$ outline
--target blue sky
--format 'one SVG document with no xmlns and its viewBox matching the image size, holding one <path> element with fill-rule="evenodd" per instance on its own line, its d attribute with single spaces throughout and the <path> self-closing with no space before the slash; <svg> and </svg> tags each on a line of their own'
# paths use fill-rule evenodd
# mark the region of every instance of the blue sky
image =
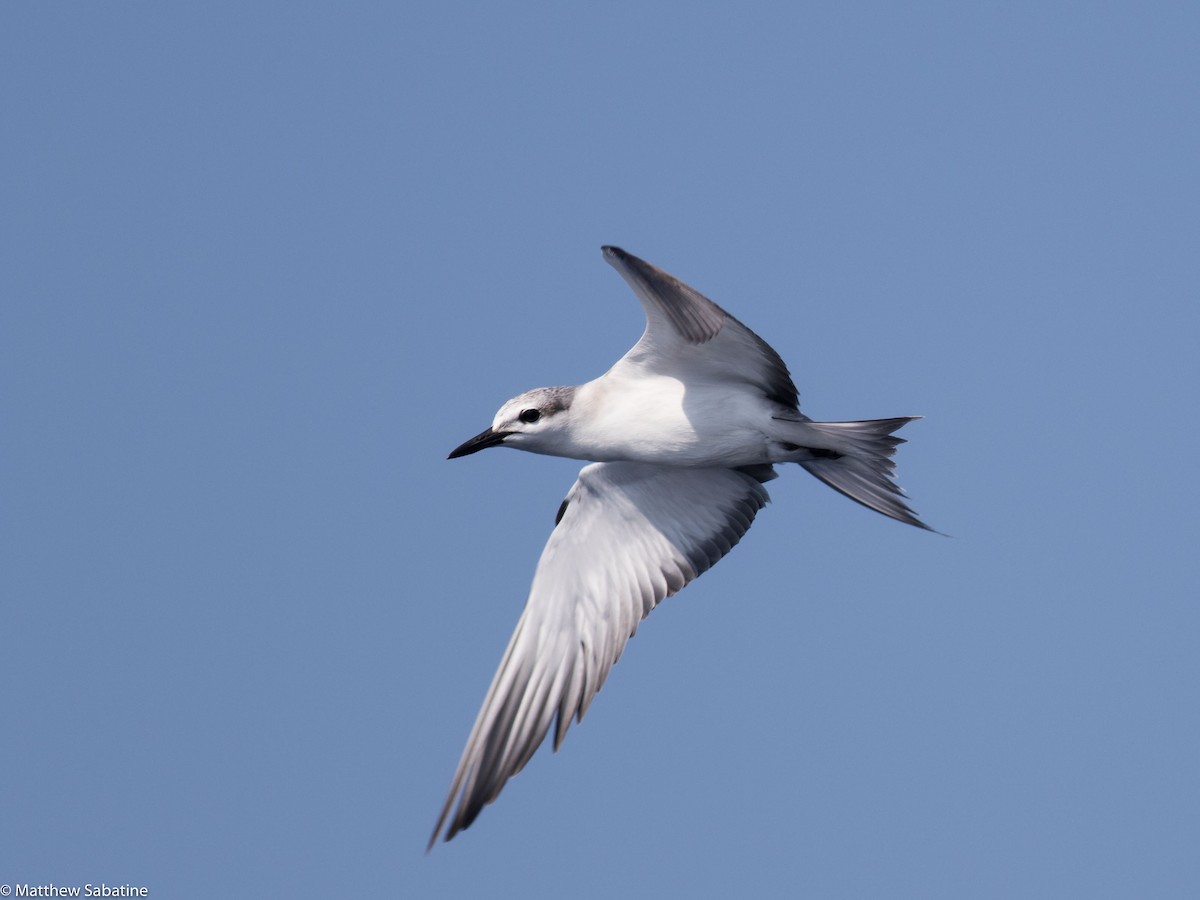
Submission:
<svg viewBox="0 0 1200 900">
<path fill-rule="evenodd" d="M 1199 567 L 1195 465 L 1200 209 L 1199 14 L 1193 4 L 557 4 L 7 4 L 0 12 L 0 459 L 0 884 L 143 884 L 157 897 L 368 895 L 414 897 L 802 896 L 823 898 L 1192 897 L 1200 880 Z M 616 243 L 689 281 L 762 335 L 789 361 L 806 413 L 825 420 L 921 414 L 899 455 L 899 475 L 921 516 L 952 539 L 908 529 L 846 501 L 795 467 L 769 486 L 774 500 L 736 551 L 644 622 L 589 713 L 556 755 L 544 748 L 469 831 L 425 857 L 423 849 L 471 722 L 521 609 L 537 557 L 578 463 L 504 451 L 445 461 L 513 393 L 598 376 L 640 335 L 641 309 L 598 250 Z"/>
</svg>

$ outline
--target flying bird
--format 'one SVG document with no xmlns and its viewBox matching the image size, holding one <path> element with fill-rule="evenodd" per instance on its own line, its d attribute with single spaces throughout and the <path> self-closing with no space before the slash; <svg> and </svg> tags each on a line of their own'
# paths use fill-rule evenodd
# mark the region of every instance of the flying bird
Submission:
<svg viewBox="0 0 1200 900">
<path fill-rule="evenodd" d="M 645 310 L 648 325 L 638 342 L 602 376 L 579 386 L 537 388 L 505 402 L 488 428 L 450 452 L 451 460 L 495 446 L 589 461 L 566 496 L 536 570 L 527 603 L 475 721 L 429 843 L 430 849 L 445 828 L 445 841 L 469 826 L 531 757 L 554 724 L 554 746 L 557 751 L 573 719 L 580 722 L 639 623 L 660 601 L 682 589 L 731 550 L 769 499 L 763 483 L 776 477 L 775 464 L 795 463 L 849 498 L 901 522 L 928 529 L 905 503 L 903 492 L 892 480 L 897 430 L 915 417 L 843 422 L 814 422 L 798 410 L 798 392 L 782 359 L 766 342 L 715 303 L 666 272 L 616 247 L 604 246 L 601 253 L 629 284 Z"/>
</svg>

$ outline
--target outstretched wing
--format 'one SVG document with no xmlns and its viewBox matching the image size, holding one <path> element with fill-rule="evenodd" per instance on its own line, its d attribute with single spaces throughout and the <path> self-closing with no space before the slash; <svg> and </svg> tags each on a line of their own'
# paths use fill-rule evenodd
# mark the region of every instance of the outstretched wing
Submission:
<svg viewBox="0 0 1200 900">
<path fill-rule="evenodd" d="M 769 497 L 759 481 L 774 477 L 768 465 L 748 470 L 666 467 L 634 462 L 610 462 L 585 466 L 568 495 L 537 567 L 528 601 L 473 727 L 430 842 L 431 848 L 449 819 L 445 840 L 471 824 L 485 805 L 495 800 L 507 781 L 527 764 L 557 716 L 555 748 L 561 743 L 573 718 L 580 721 L 641 620 L 664 598 L 675 593 L 722 558 L 744 534 Z"/>
<path fill-rule="evenodd" d="M 748 383 L 760 389 L 767 398 L 794 410 L 798 405 L 798 392 L 782 359 L 766 342 L 711 300 L 670 274 L 617 247 L 605 246 L 602 250 L 604 257 L 623 277 L 638 297 L 647 314 L 647 327 L 640 340 L 613 368 L 634 367 L 642 371 L 682 378 L 705 378 L 720 382 Z"/>
</svg>

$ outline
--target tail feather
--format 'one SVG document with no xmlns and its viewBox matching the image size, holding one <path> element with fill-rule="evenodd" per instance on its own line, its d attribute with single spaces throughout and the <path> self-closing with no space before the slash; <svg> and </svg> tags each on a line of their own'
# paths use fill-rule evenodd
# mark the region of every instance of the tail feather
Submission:
<svg viewBox="0 0 1200 900">
<path fill-rule="evenodd" d="M 876 511 L 905 523 L 932 531 L 906 503 L 903 490 L 891 479 L 896 465 L 892 459 L 897 447 L 906 440 L 893 435 L 899 428 L 918 417 L 900 417 L 886 419 L 846 422 L 824 422 L 808 421 L 803 424 L 827 438 L 835 449 L 812 459 L 798 461 L 808 472 L 846 496 Z"/>
</svg>

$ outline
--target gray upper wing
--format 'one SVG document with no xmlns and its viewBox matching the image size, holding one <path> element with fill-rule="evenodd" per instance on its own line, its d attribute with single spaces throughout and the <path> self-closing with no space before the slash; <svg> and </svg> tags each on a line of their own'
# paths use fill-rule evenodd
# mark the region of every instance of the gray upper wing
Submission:
<svg viewBox="0 0 1200 900">
<path fill-rule="evenodd" d="M 585 466 L 564 502 L 558 522 L 540 558 L 527 603 L 473 727 L 430 842 L 431 847 L 446 825 L 446 841 L 471 824 L 484 806 L 496 798 L 509 778 L 521 770 L 542 742 L 556 717 L 555 748 L 561 743 L 573 718 L 580 721 L 641 619 L 664 598 L 675 593 L 724 556 L 739 541 L 769 497 L 759 481 L 774 476 L 768 466 L 752 473 L 722 468 L 677 468 L 630 462 L 610 462 Z"/>
<path fill-rule="evenodd" d="M 636 346 L 618 363 L 671 373 L 682 371 L 754 384 L 771 400 L 794 409 L 798 406 L 798 392 L 782 359 L 766 342 L 715 303 L 688 285 L 661 269 L 617 247 L 605 246 L 602 250 L 604 257 L 622 276 L 634 291 L 646 311 L 648 327 Z"/>
</svg>

